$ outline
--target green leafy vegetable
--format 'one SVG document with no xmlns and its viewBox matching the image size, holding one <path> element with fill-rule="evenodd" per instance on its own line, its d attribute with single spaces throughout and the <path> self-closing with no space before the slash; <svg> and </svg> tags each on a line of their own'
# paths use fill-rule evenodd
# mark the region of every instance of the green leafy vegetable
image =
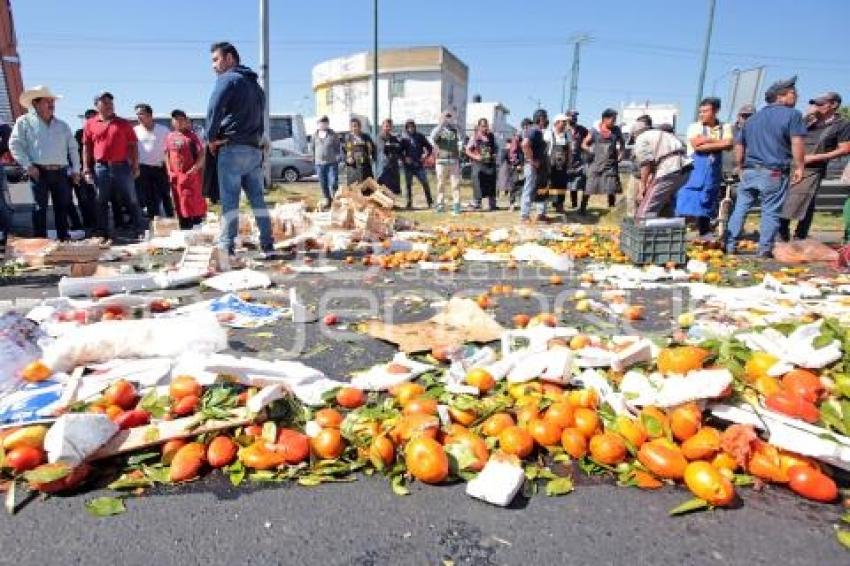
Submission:
<svg viewBox="0 0 850 566">
<path fill-rule="evenodd" d="M 123 499 L 111 497 L 99 497 L 85 503 L 86 510 L 94 516 L 99 517 L 105 517 L 117 515 L 124 513 L 126 509 Z"/>
<path fill-rule="evenodd" d="M 689 500 L 688 500 L 669 511 L 669 516 L 676 516 L 686 514 L 692 512 L 706 510 L 710 508 L 709 502 L 699 498 L 694 498 Z"/>
<path fill-rule="evenodd" d="M 547 496 L 559 496 L 568 494 L 574 490 L 574 485 L 572 479 L 569 477 L 557 477 L 559 478 L 552 479 L 547 482 L 545 490 Z"/>
</svg>

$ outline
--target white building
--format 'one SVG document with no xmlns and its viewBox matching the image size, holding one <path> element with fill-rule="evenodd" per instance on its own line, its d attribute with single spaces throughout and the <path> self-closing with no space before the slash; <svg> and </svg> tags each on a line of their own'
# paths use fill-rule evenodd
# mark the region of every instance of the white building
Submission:
<svg viewBox="0 0 850 566">
<path fill-rule="evenodd" d="M 468 67 L 444 47 L 431 46 L 380 50 L 378 60 L 378 95 L 379 121 L 389 117 L 399 126 L 407 119 L 414 119 L 423 131 L 437 123 L 441 112 L 448 109 L 455 112 L 457 124 L 466 124 Z M 312 81 L 317 116 L 347 114 L 372 116 L 372 53 L 363 52 L 319 63 L 312 69 Z"/>
<path fill-rule="evenodd" d="M 673 104 L 653 104 L 648 101 L 644 103 L 637 103 L 633 102 L 626 105 L 622 105 L 619 117 L 619 121 L 624 132 L 628 132 L 638 117 L 642 115 L 648 115 L 652 118 L 654 127 L 665 123 L 673 126 L 674 130 L 677 129 L 678 123 L 679 109 L 677 105 Z"/>
</svg>

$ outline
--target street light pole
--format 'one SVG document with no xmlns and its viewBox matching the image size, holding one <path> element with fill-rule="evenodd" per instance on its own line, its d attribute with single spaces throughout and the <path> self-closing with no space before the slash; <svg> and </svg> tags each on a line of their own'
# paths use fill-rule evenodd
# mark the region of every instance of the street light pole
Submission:
<svg viewBox="0 0 850 566">
<path fill-rule="evenodd" d="M 266 157 L 263 161 L 263 170 L 266 188 L 271 186 L 271 166 L 269 157 L 270 153 L 271 138 L 270 123 L 270 89 L 269 66 L 269 0 L 260 0 L 259 12 L 260 20 L 260 51 L 259 55 L 260 63 L 259 67 L 261 84 L 265 94 L 265 107 L 263 110 L 263 127 L 266 140 L 269 144 L 265 149 Z"/>
<path fill-rule="evenodd" d="M 704 44 L 700 71 L 697 88 L 696 104 L 694 110 L 694 121 L 698 120 L 699 114 L 699 105 L 703 97 L 703 93 L 706 75 L 710 44 L 713 28 L 716 0 L 709 0 L 709 11 L 708 20 Z"/>
<path fill-rule="evenodd" d="M 580 63 L 580 50 L 581 44 L 590 40 L 591 38 L 587 35 L 583 34 L 576 37 L 573 42 L 573 59 L 571 73 L 570 93 L 569 98 L 568 109 L 572 110 L 576 108 L 578 84 L 578 78 Z"/>
<path fill-rule="evenodd" d="M 373 0 L 373 63 L 372 86 L 372 132 L 374 137 L 377 137 L 379 129 L 378 128 L 378 0 Z"/>
</svg>

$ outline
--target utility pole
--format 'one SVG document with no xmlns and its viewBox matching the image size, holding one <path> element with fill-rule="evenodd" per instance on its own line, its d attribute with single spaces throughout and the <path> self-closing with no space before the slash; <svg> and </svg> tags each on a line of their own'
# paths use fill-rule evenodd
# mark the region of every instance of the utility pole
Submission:
<svg viewBox="0 0 850 566">
<path fill-rule="evenodd" d="M 567 75 L 562 76 L 561 100 L 560 109 L 563 114 L 566 110 L 565 106 L 566 102 L 567 79 Z"/>
<path fill-rule="evenodd" d="M 703 50 L 699 77 L 697 87 L 697 91 L 696 102 L 694 110 L 694 120 L 698 120 L 699 104 L 703 97 L 703 93 L 708 61 L 711 37 L 712 36 L 714 19 L 716 0 L 709 0 L 709 9 L 708 20 Z"/>
<path fill-rule="evenodd" d="M 378 0 L 373 0 L 373 55 L 372 94 L 372 133 L 374 138 L 377 138 L 379 130 L 378 121 Z"/>
<path fill-rule="evenodd" d="M 260 20 L 260 51 L 259 55 L 260 65 L 260 81 L 265 94 L 265 107 L 263 111 L 263 124 L 265 137 L 268 145 L 265 149 L 265 158 L 263 161 L 263 170 L 265 183 L 265 187 L 271 187 L 271 177 L 270 150 L 271 143 L 270 118 L 270 89 L 269 66 L 269 0 L 260 0 L 259 12 Z"/>
<path fill-rule="evenodd" d="M 585 34 L 580 35 L 575 37 L 573 41 L 573 60 L 571 72 L 571 77 L 569 101 L 567 109 L 575 109 L 576 105 L 578 86 L 578 80 L 580 61 L 580 52 L 581 44 L 590 41 L 591 37 Z"/>
</svg>

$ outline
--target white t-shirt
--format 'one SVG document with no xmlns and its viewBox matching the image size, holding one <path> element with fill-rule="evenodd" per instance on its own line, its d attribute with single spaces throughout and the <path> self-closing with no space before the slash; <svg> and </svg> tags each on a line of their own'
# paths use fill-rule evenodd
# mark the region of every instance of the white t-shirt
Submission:
<svg viewBox="0 0 850 566">
<path fill-rule="evenodd" d="M 166 127 L 160 124 L 154 124 L 152 132 L 140 124 L 133 128 L 138 140 L 139 164 L 154 166 L 162 166 L 165 160 L 166 142 L 166 138 L 170 130 Z"/>
</svg>

